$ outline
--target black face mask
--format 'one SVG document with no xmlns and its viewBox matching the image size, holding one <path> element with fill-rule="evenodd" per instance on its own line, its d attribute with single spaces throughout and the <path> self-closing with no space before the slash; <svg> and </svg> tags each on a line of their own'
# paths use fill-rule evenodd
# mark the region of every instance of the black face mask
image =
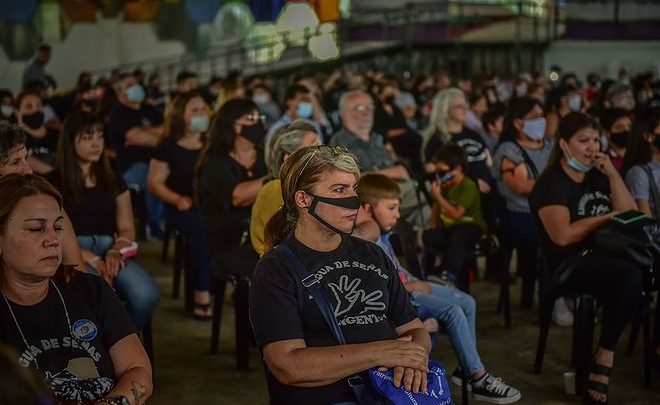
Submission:
<svg viewBox="0 0 660 405">
<path fill-rule="evenodd" d="M 322 197 L 310 194 L 308 194 L 314 198 L 308 210 L 309 214 L 322 224 L 338 234 L 343 235 L 350 235 L 353 231 L 347 233 L 338 229 L 319 216 L 315 211 L 318 202 L 322 202 L 331 205 L 351 210 L 358 210 L 360 207 L 360 199 L 356 196 L 340 198 L 336 198 Z"/>
<path fill-rule="evenodd" d="M 660 134 L 655 134 L 654 145 L 657 149 L 660 149 Z"/>
<path fill-rule="evenodd" d="M 263 125 L 260 121 L 255 124 L 248 126 L 243 126 L 241 131 L 241 135 L 248 140 L 256 145 L 260 144 L 263 142 L 266 132 Z"/>
<path fill-rule="evenodd" d="M 44 113 L 41 111 L 40 111 L 27 115 L 22 115 L 22 122 L 29 128 L 35 130 L 41 128 L 44 124 Z"/>
<path fill-rule="evenodd" d="M 616 133 L 611 133 L 611 138 L 612 143 L 620 147 L 625 147 L 627 143 L 629 135 L 629 131 L 624 131 Z"/>
<path fill-rule="evenodd" d="M 395 97 L 393 95 L 389 95 L 384 99 L 384 103 L 391 105 L 394 103 Z"/>
</svg>

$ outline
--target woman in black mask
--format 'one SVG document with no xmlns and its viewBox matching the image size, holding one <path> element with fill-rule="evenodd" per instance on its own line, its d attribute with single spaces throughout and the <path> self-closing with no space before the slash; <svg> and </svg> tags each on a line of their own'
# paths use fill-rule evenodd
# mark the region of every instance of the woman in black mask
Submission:
<svg viewBox="0 0 660 405">
<path fill-rule="evenodd" d="M 607 109 L 600 115 L 600 122 L 602 129 L 602 134 L 603 152 L 608 154 L 613 164 L 620 173 L 621 171 L 626 153 L 626 148 L 631 129 L 632 123 L 629 113 L 622 109 L 616 108 Z"/>
<path fill-rule="evenodd" d="M 26 144 L 28 151 L 28 162 L 32 170 L 40 174 L 47 174 L 54 170 L 55 158 L 59 136 L 58 131 L 46 128 L 45 124 L 42 100 L 37 92 L 31 91 L 24 91 L 17 96 L 16 109 L 16 116 L 19 123 L 28 136 Z"/>
<path fill-rule="evenodd" d="M 209 140 L 198 161 L 196 191 L 206 228 L 207 236 L 211 252 L 233 251 L 248 240 L 247 233 L 252 206 L 267 174 L 263 156 L 263 142 L 265 134 L 262 118 L 256 105 L 251 99 L 239 98 L 226 101 L 214 117 L 208 135 Z"/>
</svg>

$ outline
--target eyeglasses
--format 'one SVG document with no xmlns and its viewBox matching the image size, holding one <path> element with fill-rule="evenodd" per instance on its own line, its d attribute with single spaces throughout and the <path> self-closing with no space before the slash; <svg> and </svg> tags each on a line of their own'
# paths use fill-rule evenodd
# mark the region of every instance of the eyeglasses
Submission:
<svg viewBox="0 0 660 405">
<path fill-rule="evenodd" d="M 341 145 L 332 146 L 326 145 L 320 145 L 314 146 L 309 148 L 314 148 L 314 150 L 307 159 L 304 164 L 296 179 L 295 183 L 296 189 L 300 179 L 302 175 L 305 171 L 308 165 L 315 155 L 315 154 L 321 150 L 325 150 L 330 151 L 333 155 L 334 158 L 343 154 L 349 153 L 348 149 Z"/>
<path fill-rule="evenodd" d="M 467 103 L 461 103 L 463 104 L 459 104 L 451 105 L 450 108 L 452 109 L 457 108 L 461 109 L 466 110 L 470 107 L 469 106 Z"/>
<path fill-rule="evenodd" d="M 356 105 L 353 109 L 354 112 L 364 113 L 365 112 L 372 112 L 374 111 L 374 107 L 372 105 L 368 105 L 358 104 L 360 105 Z"/>
<path fill-rule="evenodd" d="M 263 114 L 255 113 L 251 113 L 253 114 L 248 114 L 240 117 L 253 122 L 256 123 L 257 121 L 261 121 L 263 123 L 267 122 L 266 121 L 266 116 Z"/>
</svg>

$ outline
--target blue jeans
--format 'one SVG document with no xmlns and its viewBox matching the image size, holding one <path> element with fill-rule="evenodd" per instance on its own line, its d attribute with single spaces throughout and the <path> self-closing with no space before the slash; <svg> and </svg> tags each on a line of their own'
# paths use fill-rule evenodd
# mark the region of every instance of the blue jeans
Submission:
<svg viewBox="0 0 660 405">
<path fill-rule="evenodd" d="M 175 229 L 182 233 L 188 241 L 188 249 L 186 254 L 191 262 L 193 270 L 193 288 L 197 291 L 210 291 L 212 272 L 213 272 L 206 234 L 202 216 L 198 208 L 194 207 L 187 211 L 180 211 L 172 207 L 167 207 L 167 214 L 168 219 Z"/>
<path fill-rule="evenodd" d="M 440 323 L 444 325 L 461 366 L 470 375 L 485 369 L 481 361 L 476 346 L 476 305 L 474 299 L 469 295 L 455 288 L 437 284 L 431 283 L 431 294 L 415 292 L 411 293 L 411 302 L 417 311 L 420 319 L 434 318 Z"/>
<path fill-rule="evenodd" d="M 113 286 L 120 297 L 127 302 L 127 310 L 135 326 L 138 330 L 142 330 L 151 318 L 160 298 L 160 292 L 158 287 L 146 270 L 133 260 L 128 259 L 124 261 L 125 267 L 120 270 L 114 281 Z M 86 249 L 101 257 L 105 257 L 106 252 L 111 248 L 114 242 L 114 237 L 107 235 L 90 235 L 88 236 L 78 236 L 77 239 L 79 244 L 82 249 Z M 88 272 L 96 274 L 95 270 L 88 266 Z"/>
<path fill-rule="evenodd" d="M 157 224 L 164 216 L 164 204 L 147 191 L 148 163 L 144 162 L 136 162 L 126 169 L 122 175 L 122 177 L 127 184 L 129 186 L 139 192 L 145 199 L 145 203 L 148 217 L 147 220 L 149 224 Z"/>
</svg>

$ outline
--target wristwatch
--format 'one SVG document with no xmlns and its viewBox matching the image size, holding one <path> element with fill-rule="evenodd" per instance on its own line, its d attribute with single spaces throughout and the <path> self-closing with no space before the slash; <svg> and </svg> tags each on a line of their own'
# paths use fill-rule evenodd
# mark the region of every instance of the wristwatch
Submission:
<svg viewBox="0 0 660 405">
<path fill-rule="evenodd" d="M 97 405 L 130 405 L 130 403 L 126 397 L 124 396 L 109 396 L 101 399 L 96 402 Z"/>
</svg>

